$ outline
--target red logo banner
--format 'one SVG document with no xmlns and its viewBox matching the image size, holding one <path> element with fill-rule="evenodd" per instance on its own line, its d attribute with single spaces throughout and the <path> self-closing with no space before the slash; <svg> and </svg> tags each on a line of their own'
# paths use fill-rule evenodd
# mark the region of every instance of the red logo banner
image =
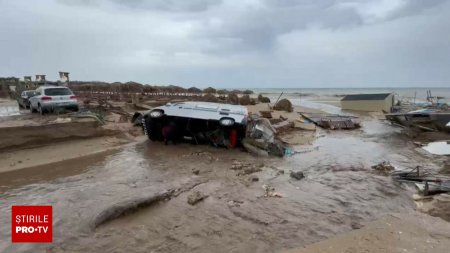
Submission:
<svg viewBox="0 0 450 253">
<path fill-rule="evenodd" d="M 12 239 L 11 237 L 13 243 L 23 242 L 42 242 L 47 243 L 52 242 L 52 206 L 12 206 L 12 232 L 11 230 Z"/>
</svg>

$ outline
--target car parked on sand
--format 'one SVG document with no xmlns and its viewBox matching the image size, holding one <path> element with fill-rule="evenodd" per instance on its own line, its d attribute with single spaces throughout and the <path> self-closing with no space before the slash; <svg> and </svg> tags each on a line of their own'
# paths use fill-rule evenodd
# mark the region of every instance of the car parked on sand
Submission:
<svg viewBox="0 0 450 253">
<path fill-rule="evenodd" d="M 42 86 L 35 90 L 37 94 L 29 99 L 31 112 L 38 112 L 42 114 L 60 109 L 76 111 L 80 110 L 77 98 L 70 89 L 66 87 L 54 86 Z"/>
<path fill-rule="evenodd" d="M 19 105 L 19 107 L 24 108 L 29 108 L 29 98 L 33 97 L 36 93 L 35 90 L 26 90 L 21 93 L 20 97 L 17 98 L 17 101 Z"/>
<path fill-rule="evenodd" d="M 182 102 L 178 103 L 169 103 L 163 106 L 156 107 L 143 115 L 143 124 L 144 130 L 149 139 L 156 141 L 171 141 L 175 142 L 181 139 L 189 139 L 195 143 L 208 142 L 217 146 L 235 146 L 245 135 L 248 112 L 247 108 L 243 106 L 205 102 Z"/>
</svg>

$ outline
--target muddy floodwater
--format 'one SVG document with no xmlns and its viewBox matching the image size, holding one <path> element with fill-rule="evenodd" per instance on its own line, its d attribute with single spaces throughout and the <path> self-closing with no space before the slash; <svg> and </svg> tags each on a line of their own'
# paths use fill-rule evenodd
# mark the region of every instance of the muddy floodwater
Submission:
<svg viewBox="0 0 450 253">
<path fill-rule="evenodd" d="M 387 160 L 399 169 L 410 168 L 420 165 L 436 171 L 440 169 L 442 163 L 409 142 L 397 130 L 374 119 L 365 119 L 362 129 L 351 131 L 317 131 L 317 138 L 311 145 L 296 148 L 310 151 L 283 159 L 273 158 L 263 159 L 251 156 L 239 150 L 227 150 L 184 144 L 169 146 L 147 141 L 124 148 L 117 152 L 79 163 L 75 159 L 67 163 L 67 169 L 74 173 L 33 177 L 28 169 L 20 183 L 7 185 L 2 188 L 0 199 L 0 252 L 274 252 L 300 247 L 328 238 L 340 233 L 360 228 L 366 223 L 391 213 L 408 212 L 416 207 L 411 197 L 413 190 L 393 182 L 390 177 L 375 174 L 370 167 L 375 164 Z M 10 205 L 53 205 L 53 244 L 14 244 L 9 243 L 11 224 Z M 146 198 L 167 191 L 178 192 L 173 196 L 147 204 L 136 211 L 102 223 L 97 222 L 100 215 L 111 212 L 123 203 L 133 203 L 133 200 Z M 250 182 L 249 175 L 237 176 L 237 171 L 229 169 L 235 160 L 241 162 L 260 163 L 264 165 L 261 172 L 254 173 L 260 181 Z M 188 205 L 186 197 L 194 191 L 199 191 L 209 196 L 195 205 Z M 270 185 L 280 197 L 265 197 L 263 185 Z M 306 175 L 301 181 L 289 177 L 289 171 L 302 171 Z M 51 170 L 53 166 L 41 167 L 35 173 Z M 64 162 L 57 165 L 59 173 L 64 167 Z"/>
</svg>

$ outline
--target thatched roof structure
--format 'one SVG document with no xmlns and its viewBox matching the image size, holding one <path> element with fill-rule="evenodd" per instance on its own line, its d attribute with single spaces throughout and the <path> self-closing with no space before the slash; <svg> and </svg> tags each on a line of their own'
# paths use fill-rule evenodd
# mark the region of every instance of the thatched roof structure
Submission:
<svg viewBox="0 0 450 253">
<path fill-rule="evenodd" d="M 209 87 L 203 90 L 204 93 L 208 93 L 215 94 L 216 93 L 216 89 L 212 88 L 213 87 Z"/>
<path fill-rule="evenodd" d="M 192 88 L 188 88 L 187 91 L 190 93 L 200 93 L 203 91 L 201 89 L 194 87 L 190 87 Z"/>
</svg>

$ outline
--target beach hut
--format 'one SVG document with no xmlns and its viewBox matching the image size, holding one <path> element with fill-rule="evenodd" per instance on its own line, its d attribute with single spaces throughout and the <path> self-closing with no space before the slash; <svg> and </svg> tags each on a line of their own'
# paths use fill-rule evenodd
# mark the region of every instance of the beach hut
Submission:
<svg viewBox="0 0 450 253">
<path fill-rule="evenodd" d="M 341 108 L 344 110 L 367 111 L 371 112 L 378 111 L 390 112 L 392 107 L 394 103 L 394 95 L 391 93 L 381 93 L 377 94 L 352 94 L 344 96 L 341 100 Z"/>
</svg>

